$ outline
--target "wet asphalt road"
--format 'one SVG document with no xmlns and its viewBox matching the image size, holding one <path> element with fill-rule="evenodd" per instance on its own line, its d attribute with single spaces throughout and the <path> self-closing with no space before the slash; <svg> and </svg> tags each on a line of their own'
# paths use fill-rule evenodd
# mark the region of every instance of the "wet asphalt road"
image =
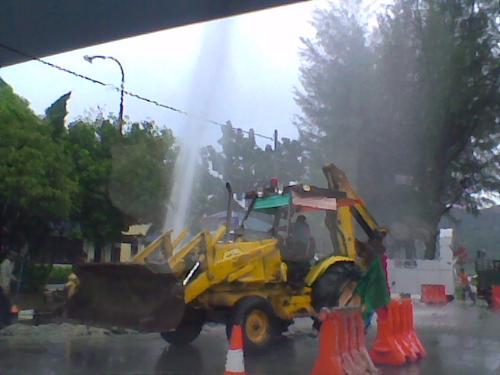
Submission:
<svg viewBox="0 0 500 375">
<path fill-rule="evenodd" d="M 86 336 L 78 337 L 67 335 L 0 337 L 0 375 L 96 374 L 137 375 L 223 375 L 227 345 L 223 328 L 219 326 L 207 326 L 197 340 L 189 347 L 181 349 L 169 346 L 156 334 Z M 419 363 L 398 368 L 381 368 L 383 374 L 392 375 L 446 374 L 461 375 L 477 375 L 500 374 L 500 313 L 491 312 L 482 307 L 474 307 L 460 303 L 453 303 L 443 307 L 428 307 L 417 304 L 415 316 L 419 334 L 430 355 Z M 309 336 L 310 320 L 299 320 L 291 329 L 289 336 L 276 342 L 271 350 L 259 357 L 247 357 L 245 363 L 248 375 L 301 375 L 310 374 L 318 351 L 318 340 Z M 372 327 L 369 337 L 375 333 Z"/>
</svg>

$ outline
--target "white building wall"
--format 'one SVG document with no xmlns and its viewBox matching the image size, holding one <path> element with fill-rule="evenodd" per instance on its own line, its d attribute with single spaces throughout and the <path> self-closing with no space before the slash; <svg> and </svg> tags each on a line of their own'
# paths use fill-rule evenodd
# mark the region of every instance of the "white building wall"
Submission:
<svg viewBox="0 0 500 375">
<path fill-rule="evenodd" d="M 452 239 L 452 229 L 440 230 L 439 247 L 440 259 L 432 260 L 414 260 L 390 259 L 388 263 L 389 283 L 391 287 L 391 292 L 396 294 L 407 293 L 414 295 L 421 295 L 421 284 L 434 284 L 445 285 L 447 295 L 453 295 L 455 292 L 455 285 L 453 253 L 451 249 Z"/>
<path fill-rule="evenodd" d="M 89 262 L 93 261 L 94 257 L 94 248 L 93 243 L 87 240 L 84 240 L 83 245 L 83 249 L 86 254 L 86 261 Z"/>
<path fill-rule="evenodd" d="M 120 262 L 129 262 L 132 256 L 132 248 L 130 243 L 121 243 L 120 248 Z"/>
</svg>

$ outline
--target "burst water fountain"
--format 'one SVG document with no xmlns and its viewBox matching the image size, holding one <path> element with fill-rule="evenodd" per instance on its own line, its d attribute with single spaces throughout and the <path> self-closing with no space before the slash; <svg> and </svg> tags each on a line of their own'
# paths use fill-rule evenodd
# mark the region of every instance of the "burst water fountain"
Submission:
<svg viewBox="0 0 500 375">
<path fill-rule="evenodd" d="M 190 209 L 190 203 L 197 172 L 196 168 L 204 134 L 208 125 L 205 120 L 211 117 L 211 110 L 217 103 L 217 88 L 222 80 L 227 69 L 227 58 L 230 46 L 231 25 L 233 21 L 226 19 L 204 25 L 199 54 L 192 76 L 189 97 L 188 113 L 195 114 L 186 117 L 183 128 L 178 136 L 180 144 L 180 151 L 175 164 L 173 183 L 168 203 L 168 209 L 164 224 L 164 230 L 173 230 L 174 234 L 179 233 L 185 226 L 188 213 Z"/>
</svg>

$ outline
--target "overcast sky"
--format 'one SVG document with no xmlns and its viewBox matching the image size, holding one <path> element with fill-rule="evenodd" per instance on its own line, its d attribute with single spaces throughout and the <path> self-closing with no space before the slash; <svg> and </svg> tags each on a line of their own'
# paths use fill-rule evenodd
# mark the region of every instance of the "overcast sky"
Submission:
<svg viewBox="0 0 500 375">
<path fill-rule="evenodd" d="M 230 119 L 236 127 L 253 128 L 258 132 L 271 136 L 274 128 L 278 128 L 280 136 L 297 137 L 297 132 L 292 123 L 294 117 L 299 111 L 293 100 L 293 88 L 299 85 L 298 80 L 300 37 L 314 36 L 314 30 L 310 24 L 313 9 L 326 3 L 312 1 L 243 15 L 222 20 L 182 27 L 121 40 L 48 57 L 46 60 L 114 85 L 120 85 L 120 75 L 118 67 L 111 61 L 98 60 L 91 64 L 83 60 L 84 55 L 104 54 L 113 56 L 120 60 L 124 68 L 126 77 L 126 89 L 169 105 L 192 112 L 197 112 L 220 123 Z M 40 114 L 57 98 L 68 91 L 72 92 L 69 110 L 71 120 L 99 107 L 105 112 L 118 112 L 119 94 L 111 89 L 93 84 L 33 61 L 0 69 L 0 76 L 12 86 L 17 93 L 27 99 L 35 111 Z M 159 125 L 169 127 L 179 134 L 187 120 L 182 116 L 126 96 L 125 101 L 125 115 L 132 120 L 154 119 Z M 211 125 L 199 123 L 210 128 L 204 133 L 208 142 L 212 143 L 219 135 L 219 130 Z"/>
</svg>

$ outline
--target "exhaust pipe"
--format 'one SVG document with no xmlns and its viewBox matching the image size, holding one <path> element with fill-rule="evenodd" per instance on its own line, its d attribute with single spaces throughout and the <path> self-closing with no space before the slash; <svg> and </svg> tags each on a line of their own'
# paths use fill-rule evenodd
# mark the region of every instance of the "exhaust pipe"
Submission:
<svg viewBox="0 0 500 375">
<path fill-rule="evenodd" d="M 227 205 L 226 216 L 226 227 L 225 242 L 228 242 L 231 229 L 232 215 L 232 204 L 233 194 L 231 184 L 228 182 L 226 182 L 226 188 L 228 195 Z"/>
</svg>

